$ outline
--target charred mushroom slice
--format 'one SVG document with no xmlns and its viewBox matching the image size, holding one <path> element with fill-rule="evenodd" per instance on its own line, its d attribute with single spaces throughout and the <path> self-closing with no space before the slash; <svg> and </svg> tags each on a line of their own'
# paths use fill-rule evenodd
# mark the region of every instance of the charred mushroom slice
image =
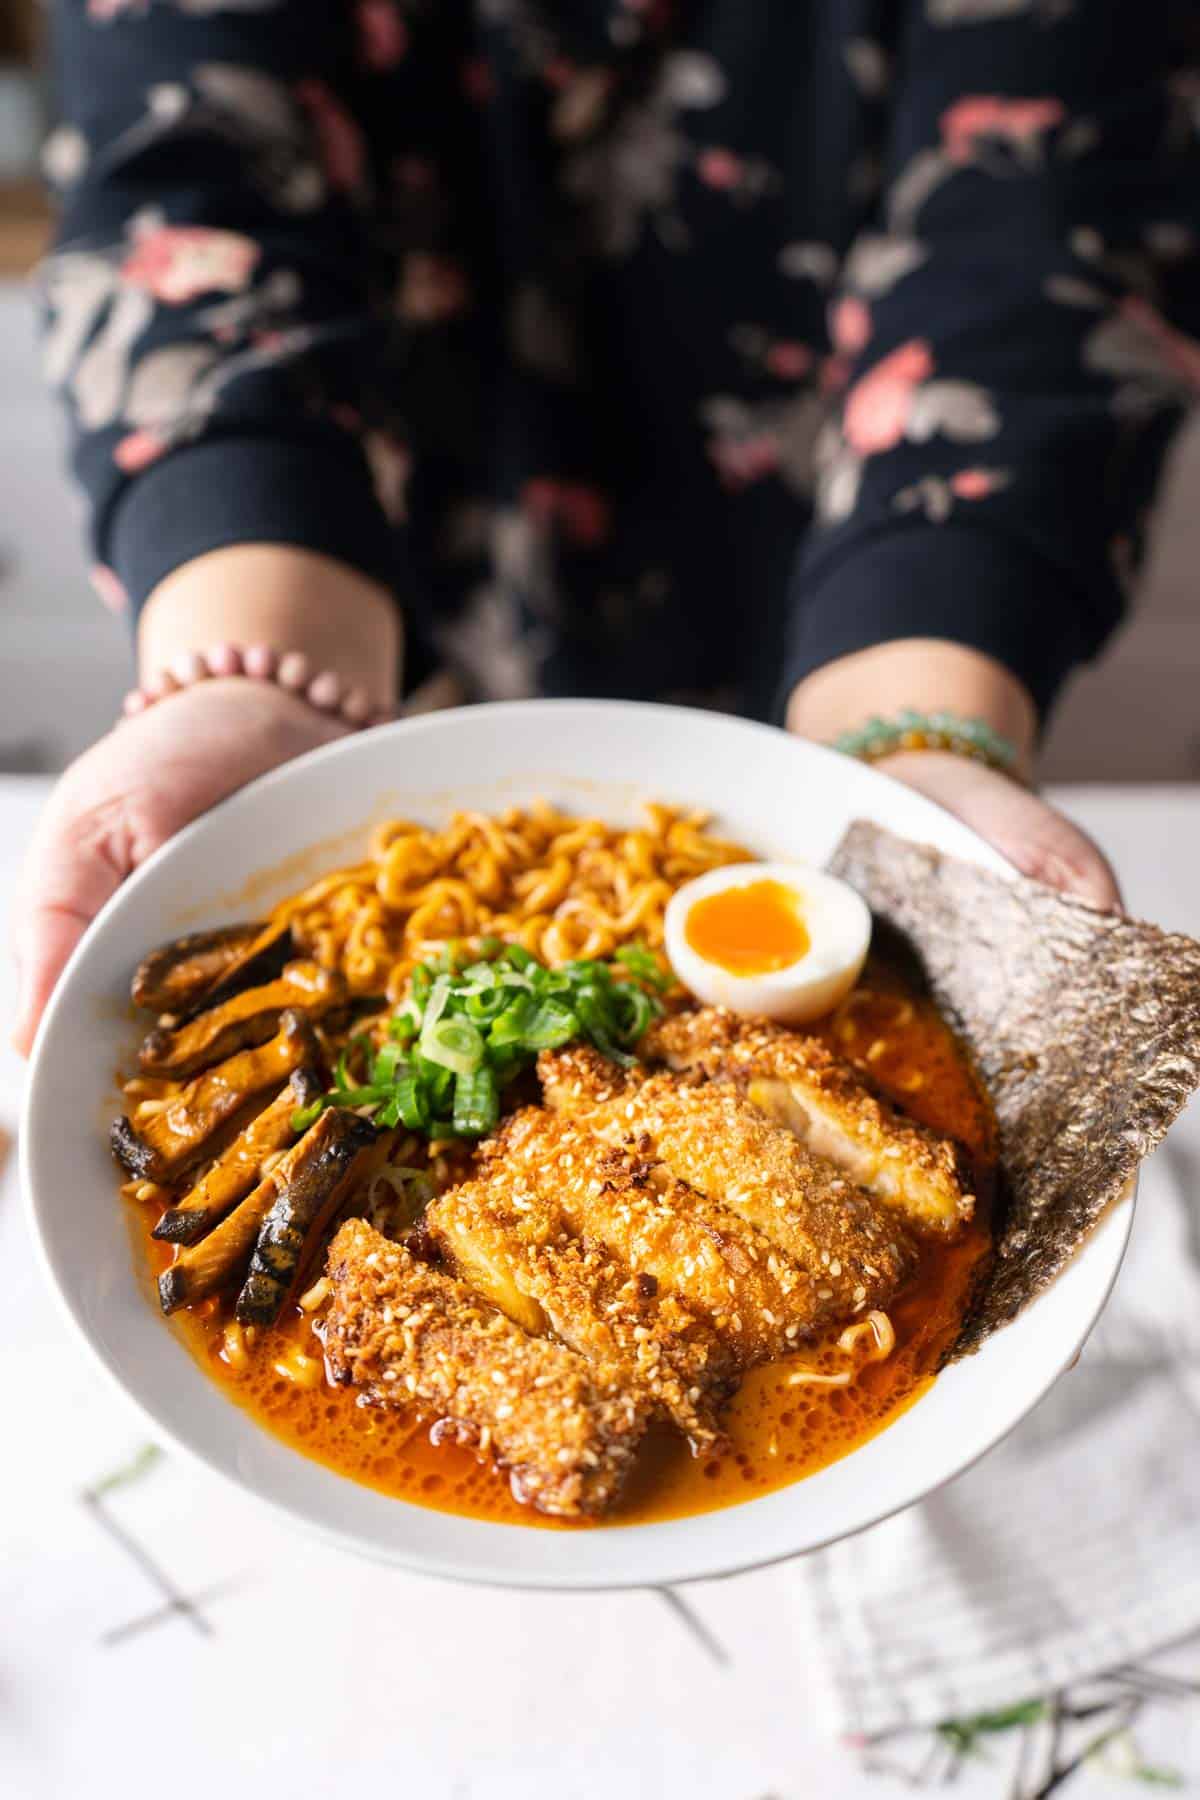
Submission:
<svg viewBox="0 0 1200 1800">
<path fill-rule="evenodd" d="M 249 988 L 193 1016 L 189 1022 L 173 1030 L 160 1027 L 151 1032 L 139 1051 L 139 1066 L 147 1073 L 185 1078 L 243 1048 L 258 1046 L 275 1034 L 283 1011 L 295 1007 L 311 1018 L 319 1017 L 346 999 L 346 984 L 340 975 L 308 960 L 288 963 L 279 979 L 262 987 Z"/>
<path fill-rule="evenodd" d="M 274 1202 L 284 1170 L 282 1165 L 262 1180 L 219 1225 L 198 1243 L 180 1251 L 174 1263 L 158 1277 L 158 1292 L 162 1311 L 167 1314 L 205 1299 L 241 1279 L 265 1217 Z"/>
<path fill-rule="evenodd" d="M 325 1229 L 338 1210 L 356 1176 L 356 1159 L 377 1141 L 374 1127 L 353 1113 L 331 1109 L 322 1115 L 302 1141 L 303 1154 L 294 1158 L 276 1183 L 276 1196 L 258 1234 L 246 1280 L 236 1302 L 236 1318 L 244 1325 L 269 1325 L 275 1321 L 290 1294 L 297 1288 L 302 1272 Z"/>
<path fill-rule="evenodd" d="M 191 1245 L 206 1235 L 261 1178 L 265 1160 L 290 1145 L 295 1135 L 291 1122 L 296 1108 L 309 1104 L 321 1091 L 321 1076 L 315 1069 L 294 1070 L 289 1086 L 260 1112 L 222 1153 L 190 1191 L 162 1213 L 151 1234 L 158 1240 Z"/>
<path fill-rule="evenodd" d="M 226 999 L 245 988 L 277 976 L 296 951 L 290 921 L 274 919 L 262 925 L 225 968 L 221 970 L 208 988 L 196 997 L 205 1007 Z"/>
<path fill-rule="evenodd" d="M 256 921 L 184 936 L 160 947 L 147 956 L 135 972 L 131 992 L 136 1005 L 161 1013 L 178 1014 L 185 1011 L 221 977 L 262 933 L 262 925 Z"/>
<path fill-rule="evenodd" d="M 326 1113 L 289 1149 L 273 1170 L 201 1241 L 179 1251 L 173 1264 L 159 1277 L 158 1287 L 161 1306 L 166 1314 L 202 1300 L 243 1280 L 264 1221 L 279 1195 L 321 1157 L 331 1141 L 340 1138 L 341 1128 L 337 1122 L 353 1115 Z M 279 1098 L 294 1106 L 295 1091 Z"/>
<path fill-rule="evenodd" d="M 290 1010 L 281 1016 L 279 1033 L 267 1044 L 243 1051 L 192 1080 L 178 1094 L 164 1101 L 144 1102 L 134 1115 L 136 1125 L 124 1116 L 115 1122 L 109 1139 L 114 1154 L 130 1174 L 170 1185 L 201 1159 L 219 1131 L 232 1121 L 250 1099 L 282 1084 L 296 1068 L 320 1061 L 320 1054 L 311 1025 L 302 1013 Z"/>
</svg>

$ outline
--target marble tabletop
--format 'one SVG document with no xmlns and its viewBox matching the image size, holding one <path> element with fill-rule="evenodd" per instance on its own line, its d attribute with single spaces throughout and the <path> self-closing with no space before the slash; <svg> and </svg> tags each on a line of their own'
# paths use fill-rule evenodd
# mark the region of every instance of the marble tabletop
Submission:
<svg viewBox="0 0 1200 1800">
<path fill-rule="evenodd" d="M 962 1796 L 1046 1793 L 1055 1750 L 1032 1729 L 988 1736 L 985 1755 L 956 1756 L 950 1739 L 863 1751 L 833 1735 L 821 1657 L 786 1567 L 684 1589 L 573 1596 L 456 1587 L 356 1561 L 283 1524 L 219 1479 L 148 1444 L 144 1425 L 70 1337 L 33 1262 L 10 1149 L 0 1173 L 0 1244 L 7 1427 L 0 1485 L 0 1793 L 21 1800 L 250 1797 L 264 1787 L 304 1797 L 351 1792 L 364 1777 L 419 1800 L 641 1800 L 784 1800 L 895 1797 L 950 1770 Z M 1059 803 L 1103 841 L 1124 881 L 1131 910 L 1178 929 L 1200 927 L 1200 789 L 1103 787 L 1060 790 Z M 1200 1782 L 1200 1702 L 1154 1697 L 1136 1722 L 1138 1753 L 1156 1770 Z M 0 915 L 6 913 L 21 852 L 47 788 L 43 781 L 0 779 Z M 0 1130 L 15 1135 L 23 1068 L 6 1044 L 13 989 L 6 959 L 0 978 Z M 1121 1793 L 1119 1758 L 1085 1763 L 1061 1787 L 1080 1800 Z M 1200 1677 L 1200 1647 L 1178 1653 L 1162 1683 Z M 1024 1786 L 1012 1787 L 1017 1757 L 1025 1757 Z"/>
</svg>

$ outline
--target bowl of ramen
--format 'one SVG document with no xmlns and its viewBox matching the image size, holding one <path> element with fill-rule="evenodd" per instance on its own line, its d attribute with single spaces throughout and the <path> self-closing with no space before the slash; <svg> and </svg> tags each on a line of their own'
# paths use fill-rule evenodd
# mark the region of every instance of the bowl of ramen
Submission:
<svg viewBox="0 0 1200 1800">
<path fill-rule="evenodd" d="M 433 1573 L 505 1583 L 602 1588 L 714 1575 L 818 1547 L 914 1501 L 967 1466 L 1017 1422 L 1076 1354 L 1114 1281 L 1132 1215 L 1128 1198 L 1107 1209 L 1067 1268 L 972 1356 L 950 1360 L 994 1257 L 1003 1199 L 1000 1138 L 990 1081 L 930 990 L 883 940 L 859 891 L 825 867 L 851 823 L 865 820 L 982 871 L 1004 871 L 994 852 L 938 807 L 859 764 L 759 725 L 679 709 L 596 702 L 533 702 L 436 714 L 344 740 L 257 781 L 188 828 L 130 880 L 88 932 L 51 1004 L 34 1055 L 23 1135 L 25 1184 L 47 1273 L 84 1341 L 145 1414 L 150 1430 L 295 1519 L 354 1549 Z"/>
</svg>

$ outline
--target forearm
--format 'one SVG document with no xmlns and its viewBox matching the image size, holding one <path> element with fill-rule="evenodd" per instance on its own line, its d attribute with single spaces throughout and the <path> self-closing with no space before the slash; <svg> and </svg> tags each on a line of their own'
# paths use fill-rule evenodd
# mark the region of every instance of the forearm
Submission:
<svg viewBox="0 0 1200 1800">
<path fill-rule="evenodd" d="M 879 644 L 827 664 L 804 678 L 792 692 L 786 717 L 790 730 L 825 743 L 877 716 L 888 720 L 907 707 L 923 713 L 946 711 L 970 719 L 982 719 L 1017 747 L 1016 774 L 1029 777 L 1036 735 L 1036 713 L 1028 691 L 1009 670 L 988 656 L 946 640 L 911 638 Z"/>
<path fill-rule="evenodd" d="M 243 647 L 256 644 L 305 654 L 314 672 L 333 671 L 347 688 L 363 688 L 376 711 L 394 705 L 397 696 L 404 636 L 398 610 L 387 590 L 358 571 L 325 556 L 285 545 L 245 544 L 215 550 L 182 564 L 155 588 L 142 611 L 138 628 L 138 666 L 143 683 L 154 679 L 187 654 L 228 642 Z"/>
</svg>

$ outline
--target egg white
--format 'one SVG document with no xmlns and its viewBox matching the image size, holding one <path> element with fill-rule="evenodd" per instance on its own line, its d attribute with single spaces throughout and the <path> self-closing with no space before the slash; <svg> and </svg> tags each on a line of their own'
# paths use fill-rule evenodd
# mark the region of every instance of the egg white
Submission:
<svg viewBox="0 0 1200 1800">
<path fill-rule="evenodd" d="M 702 1003 L 723 1006 L 741 1015 L 754 1015 L 794 1024 L 805 1023 L 830 1012 L 853 986 L 863 966 L 871 937 L 871 915 L 860 895 L 844 881 L 801 863 L 760 862 L 737 864 L 715 869 L 681 886 L 668 902 L 664 924 L 664 948 L 676 976 Z M 808 950 L 792 964 L 768 973 L 738 975 L 705 959 L 686 940 L 686 924 L 693 905 L 711 895 L 762 881 L 771 881 L 789 889 L 796 898 L 800 917 L 810 940 Z"/>
</svg>

